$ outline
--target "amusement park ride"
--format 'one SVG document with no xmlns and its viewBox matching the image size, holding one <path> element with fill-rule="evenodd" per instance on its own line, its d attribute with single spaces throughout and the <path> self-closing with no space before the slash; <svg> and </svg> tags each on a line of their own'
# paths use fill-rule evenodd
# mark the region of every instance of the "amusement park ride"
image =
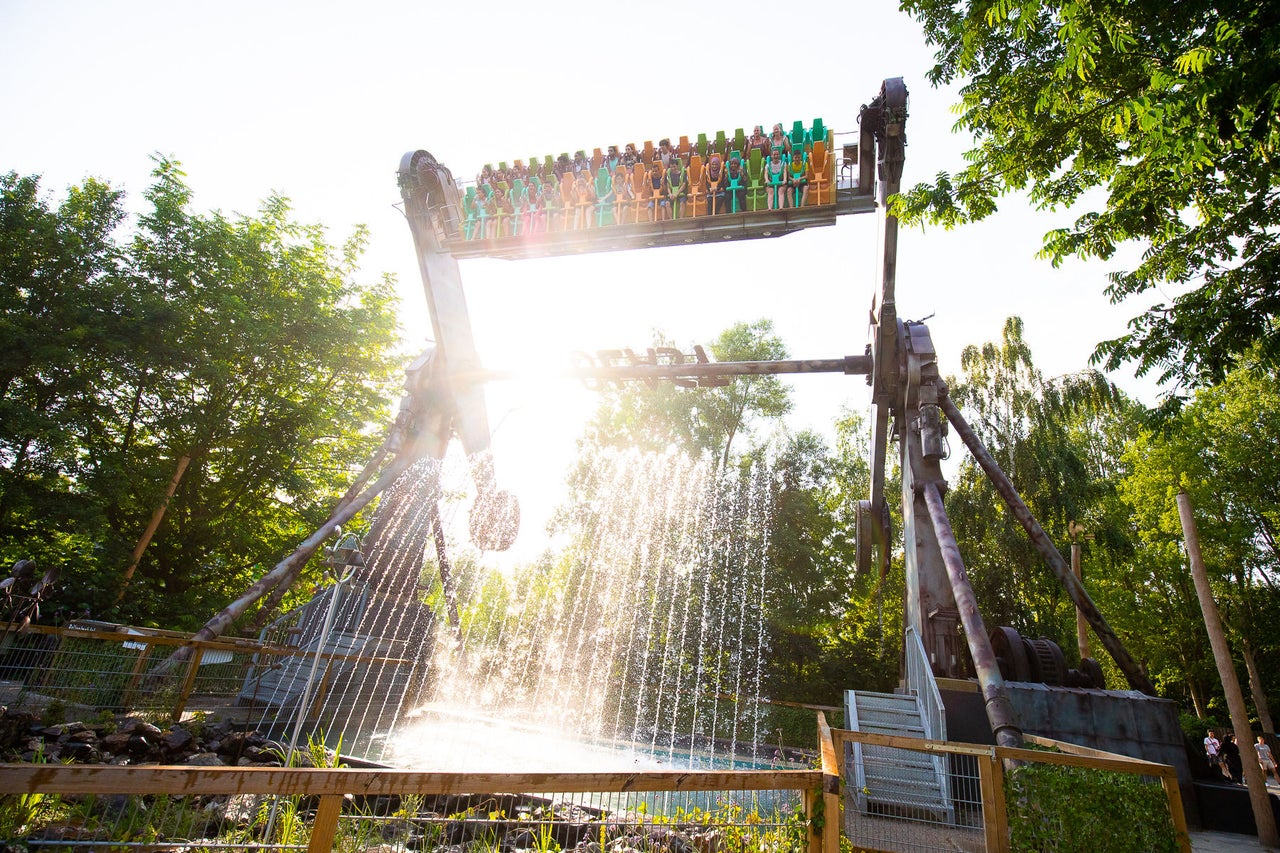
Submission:
<svg viewBox="0 0 1280 853">
<path fill-rule="evenodd" d="M 927 326 L 899 319 L 896 304 L 897 223 L 885 203 L 900 187 L 904 160 L 907 91 L 901 78 L 886 80 L 878 95 L 860 110 L 858 142 L 843 146 L 834 190 L 810 205 L 722 213 L 478 239 L 467 227 L 469 201 L 448 169 L 423 149 L 405 154 L 399 167 L 399 183 L 417 254 L 433 327 L 434 345 L 413 364 L 393 435 L 327 523 L 237 602 L 215 617 L 196 639 L 212 638 L 258 599 L 289 584 L 305 562 L 339 526 L 385 489 L 379 515 L 395 515 L 396 504 L 428 509 L 408 542 L 387 542 L 375 524 L 359 555 L 343 554 L 373 589 L 367 606 L 381 610 L 377 628 L 409 641 L 421 629 L 415 585 L 389 582 L 418 570 L 423 549 L 434 539 L 447 598 L 451 588 L 439 517 L 432 510 L 440 492 L 430 475 L 412 488 L 388 488 L 420 458 L 441 458 L 455 437 L 466 451 L 478 495 L 469 523 L 472 540 L 484 550 L 510 547 L 520 520 L 518 502 L 496 484 L 483 386 L 496 375 L 484 371 L 475 347 L 458 259 L 484 256 L 510 259 L 771 237 L 810 227 L 834 224 L 838 215 L 879 213 L 879 287 L 870 311 L 870 339 L 862 353 L 823 360 L 710 364 L 702 353 L 649 352 L 639 357 L 615 353 L 568 371 L 586 380 L 669 380 L 682 385 L 713 384 L 737 374 L 824 372 L 867 376 L 872 398 L 871 492 L 857 507 L 857 571 L 887 572 L 894 539 L 885 491 L 888 447 L 896 439 L 900 465 L 906 595 L 903 694 L 936 695 L 936 725 L 922 727 L 926 738 L 993 739 L 1001 745 L 1020 745 L 1024 731 L 1173 763 L 1187 774 L 1172 703 L 1154 698 L 1155 691 L 948 395 Z M 947 430 L 954 430 L 980 464 L 1128 682 L 1129 691 L 1105 690 L 1100 666 L 1089 657 L 1070 670 L 1061 649 L 1049 640 L 1024 638 L 1008 626 L 987 630 L 942 503 L 947 484 L 940 468 Z M 846 700 L 846 726 L 885 718 L 883 706 L 862 711 L 852 690 Z M 363 488 L 384 458 L 391 458 L 374 484 Z"/>
</svg>

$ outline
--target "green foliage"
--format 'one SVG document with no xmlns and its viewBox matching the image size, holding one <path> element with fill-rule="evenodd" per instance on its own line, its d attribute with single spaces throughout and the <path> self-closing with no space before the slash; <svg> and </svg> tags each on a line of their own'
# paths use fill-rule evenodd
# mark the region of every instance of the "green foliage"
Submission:
<svg viewBox="0 0 1280 853">
<path fill-rule="evenodd" d="M 1105 378 L 1093 371 L 1046 380 L 1035 366 L 1018 317 L 1007 319 L 1001 342 L 966 347 L 962 355 L 963 378 L 948 380 L 955 401 L 1053 541 L 1067 545 L 1071 522 L 1082 523 L 1092 536 L 1089 565 L 1122 562 L 1131 549 L 1125 519 L 1116 512 L 1113 477 L 1123 440 L 1122 418 L 1129 405 Z M 1026 634 L 1047 636 L 1066 648 L 1074 647 L 1074 609 L 1061 586 L 975 462 L 966 457 L 947 497 L 947 508 L 988 626 L 1011 625 Z"/>
<path fill-rule="evenodd" d="M 664 382 L 652 387 L 637 382 L 606 389 L 588 435 L 596 442 L 617 447 L 634 447 L 661 452 L 675 446 L 695 456 L 706 453 L 727 467 L 735 437 L 748 435 L 755 419 L 778 419 L 792 408 L 787 388 L 777 376 L 734 376 L 723 386 L 686 389 Z M 787 357 L 786 345 L 774 334 L 772 320 L 761 319 L 751 323 L 740 322 L 722 331 L 708 347 L 717 362 L 783 359 Z M 671 346 L 673 342 L 658 333 L 653 346 Z"/>
<path fill-rule="evenodd" d="M 41 196 L 36 177 L 0 176 L 0 384 L 0 558 L 30 557 L 46 565 L 62 565 L 64 584 L 57 603 L 69 609 L 172 628 L 194 627 L 262 572 L 260 561 L 271 560 L 317 525 L 377 440 L 371 425 L 385 421 L 397 336 L 392 282 L 359 282 L 358 261 L 367 238 L 361 228 L 340 248 L 331 247 L 322 228 L 292 222 L 286 199 L 270 196 L 255 217 L 197 213 L 177 163 L 160 159 L 144 196 L 150 208 L 124 236 L 123 194 L 90 179 L 54 208 Z M 120 607 L 112 609 L 130 553 L 184 456 L 191 460 Z"/>
<path fill-rule="evenodd" d="M 1179 849 L 1163 788 L 1131 774 L 1046 764 L 1026 764 L 1006 774 L 1005 791 L 1010 833 L 1010 846 L 1013 851 L 1097 851 L 1101 853 L 1171 853 Z"/>
<path fill-rule="evenodd" d="M 1202 384 L 1219 380 L 1257 343 L 1261 360 L 1273 370 L 1280 361 L 1280 292 L 1273 286 L 1280 263 L 1280 199 L 1274 162 L 1280 142 L 1280 114 L 1274 69 L 1280 61 L 1280 22 L 1273 4 L 1101 0 L 999 0 L 904 0 L 902 8 L 921 22 L 937 53 L 929 78 L 934 85 L 962 83 L 957 129 L 973 134 L 975 146 L 963 156 L 969 165 L 911 189 L 893 201 L 893 210 L 908 220 L 952 226 L 990 216 L 1004 194 L 1026 191 L 1037 207 L 1055 210 L 1084 207 L 1073 224 L 1047 233 L 1041 254 L 1057 266 L 1072 256 L 1109 259 L 1121 244 L 1134 241 L 1145 248 L 1139 265 L 1111 275 L 1107 291 L 1115 303 L 1152 290 L 1170 294 L 1133 319 L 1126 335 L 1100 344 L 1094 356 L 1111 367 L 1135 360 L 1140 371 Z"/>
<path fill-rule="evenodd" d="M 1202 711 L 1210 705 L 1209 696 L 1216 692 L 1217 672 L 1208 651 L 1203 619 L 1181 544 L 1183 535 L 1175 501 L 1179 488 L 1188 492 L 1194 509 L 1206 568 L 1226 627 L 1242 641 L 1237 650 L 1253 654 L 1261 667 L 1264 684 L 1274 684 L 1278 673 L 1272 662 L 1280 640 L 1271 629 L 1279 607 L 1280 554 L 1274 534 L 1280 521 L 1280 466 L 1274 453 L 1263 451 L 1280 441 L 1280 381 L 1271 373 L 1249 365 L 1231 372 L 1220 384 L 1199 390 L 1179 414 L 1155 427 L 1137 428 L 1124 453 L 1125 474 L 1118 489 L 1132 516 L 1138 550 L 1128 567 L 1117 602 L 1143 620 L 1147 637 L 1138 639 L 1158 684 L 1188 691 Z"/>
</svg>

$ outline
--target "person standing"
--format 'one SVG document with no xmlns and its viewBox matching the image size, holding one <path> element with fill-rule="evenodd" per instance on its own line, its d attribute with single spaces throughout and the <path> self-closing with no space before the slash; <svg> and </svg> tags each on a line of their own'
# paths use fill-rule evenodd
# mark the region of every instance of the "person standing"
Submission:
<svg viewBox="0 0 1280 853">
<path fill-rule="evenodd" d="M 1258 735 L 1255 747 L 1259 761 L 1266 775 L 1275 779 L 1277 785 L 1280 785 L 1280 770 L 1268 744 L 1267 744 L 1263 735 Z"/>
<path fill-rule="evenodd" d="M 1204 739 L 1204 748 L 1209 765 L 1214 768 L 1218 768 L 1220 764 L 1220 741 L 1217 739 L 1215 730 L 1209 730 Z"/>
<path fill-rule="evenodd" d="M 1220 746 L 1220 751 L 1225 769 L 1231 781 L 1237 784 L 1243 784 L 1243 764 L 1239 748 L 1234 735 L 1228 734 Z"/>
</svg>

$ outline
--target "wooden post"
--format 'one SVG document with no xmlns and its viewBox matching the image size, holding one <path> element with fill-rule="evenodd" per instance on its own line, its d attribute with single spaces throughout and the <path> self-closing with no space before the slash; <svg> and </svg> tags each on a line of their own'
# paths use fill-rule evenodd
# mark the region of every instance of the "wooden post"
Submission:
<svg viewBox="0 0 1280 853">
<path fill-rule="evenodd" d="M 195 646 L 188 668 L 171 716 L 174 722 L 180 721 L 184 710 L 194 685 L 204 650 L 202 646 Z"/>
<path fill-rule="evenodd" d="M 328 687 L 334 660 L 331 655 L 326 658 L 325 669 L 318 686 L 307 713 L 307 719 L 318 719 Z"/>
<path fill-rule="evenodd" d="M 1008 818 L 1004 794 L 1003 775 L 1003 763 L 992 753 L 977 757 L 984 823 L 984 840 L 986 853 L 1009 853 L 1009 839 Z"/>
<path fill-rule="evenodd" d="M 186 455 L 179 458 L 175 472 L 160 503 L 156 507 L 151 518 L 130 557 L 130 562 L 123 573 L 120 587 L 114 603 L 119 604 L 123 599 L 128 585 L 145 551 L 163 519 L 169 504 L 190 462 L 190 457 Z"/>
<path fill-rule="evenodd" d="M 1179 490 L 1176 500 L 1194 583 L 1230 713 L 1231 720 L 1243 764 L 1243 769 L 1260 842 L 1267 847 L 1280 847 L 1280 840 L 1266 787 L 1266 778 L 1257 757 L 1247 711 L 1229 647 L 1203 562 L 1192 506 L 1187 492 Z"/>
<path fill-rule="evenodd" d="M 817 720 L 821 766 L 824 775 L 822 800 L 824 821 L 822 836 L 822 848 L 825 853 L 839 853 L 841 832 L 843 828 L 840 761 L 837 755 L 831 729 L 823 712 L 818 711 Z"/>
<path fill-rule="evenodd" d="M 322 795 L 312 826 L 312 830 L 308 847 L 308 853 L 329 853 L 332 849 L 335 836 L 340 816 L 343 799 L 342 795 Z"/>
<path fill-rule="evenodd" d="M 814 822 L 818 808 L 818 804 L 821 800 L 819 789 L 804 788 L 802 792 L 802 803 L 806 818 L 808 841 L 808 853 L 825 853 L 823 846 L 824 834 L 815 827 Z"/>
<path fill-rule="evenodd" d="M 1088 624 L 1084 613 L 1077 607 L 1075 611 L 1078 649 L 1081 660 L 1092 657 L 1088 635 Z M 1070 546 L 1072 572 L 1076 579 L 1082 584 L 1081 545 L 1073 536 Z"/>
<path fill-rule="evenodd" d="M 139 654 L 130 675 L 130 679 L 122 695 L 121 703 L 127 711 L 132 705 L 133 696 L 138 686 L 145 663 L 151 652 L 153 646 L 149 643 L 144 643 L 145 647 Z"/>
<path fill-rule="evenodd" d="M 1166 772 L 1161 773 L 1160 778 L 1167 800 L 1179 850 L 1183 853 L 1192 853 L 1188 830 L 1179 787 L 1176 772 L 1171 769 Z"/>
</svg>

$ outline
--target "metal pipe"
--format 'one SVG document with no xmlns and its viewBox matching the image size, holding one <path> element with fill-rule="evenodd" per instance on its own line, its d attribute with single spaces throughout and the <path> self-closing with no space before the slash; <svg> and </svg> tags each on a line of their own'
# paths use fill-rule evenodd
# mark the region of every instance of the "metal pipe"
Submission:
<svg viewBox="0 0 1280 853">
<path fill-rule="evenodd" d="M 841 373 L 849 375 L 867 375 L 871 369 L 871 358 L 865 354 L 832 359 L 787 360 L 668 364 L 639 364 L 600 366 L 579 366 L 556 372 L 556 376 L 572 379 L 625 379 L 642 380 L 675 379 L 753 375 L 829 373 Z M 453 383 L 478 383 L 519 379 L 531 375 L 529 371 L 476 369 L 451 372 L 449 376 Z M 546 371 L 539 371 L 536 375 L 545 376 Z"/>
<path fill-rule="evenodd" d="M 963 627 L 967 643 L 984 699 L 986 711 L 997 745 L 1009 747 L 1022 747 L 1022 734 L 1001 673 L 957 544 L 936 483 L 928 482 L 923 485 L 923 492 Z"/>
<path fill-rule="evenodd" d="M 940 388 L 940 403 L 946 416 L 1002 498 L 1065 589 L 1079 612 L 1083 614 L 1127 680 L 1131 688 L 1151 696 L 1157 696 L 1155 688 L 1110 627 L 1080 582 L 1075 577 L 1064 559 L 1018 494 L 1014 486 L 998 465 L 954 403 L 943 384 Z"/>
</svg>

